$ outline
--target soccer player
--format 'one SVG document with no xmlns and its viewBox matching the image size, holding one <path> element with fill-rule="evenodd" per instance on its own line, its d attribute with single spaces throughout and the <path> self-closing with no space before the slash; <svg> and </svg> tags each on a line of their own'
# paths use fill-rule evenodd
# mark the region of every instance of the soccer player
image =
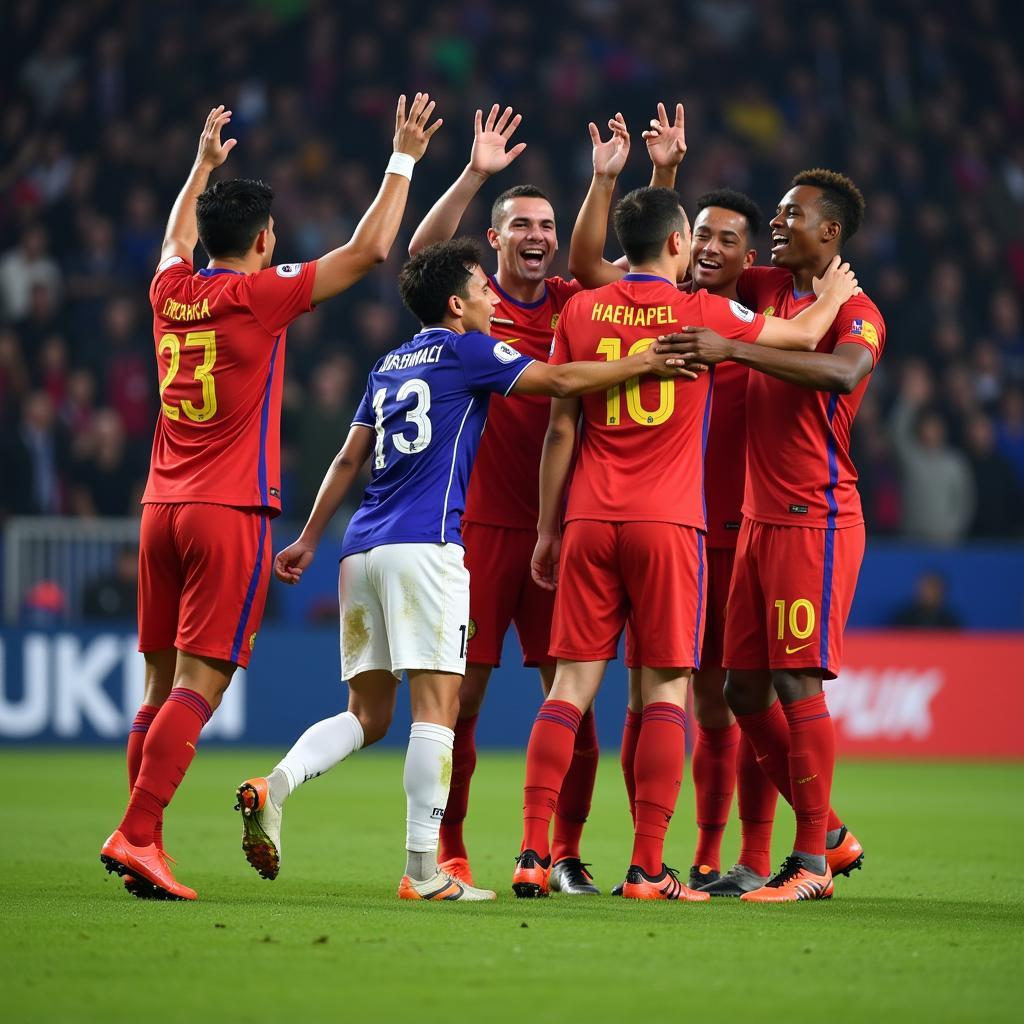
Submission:
<svg viewBox="0 0 1024 1024">
<path fill-rule="evenodd" d="M 551 651 L 558 659 L 553 688 L 537 716 L 527 752 L 523 840 L 512 887 L 519 898 L 547 895 L 550 866 L 549 827 L 582 714 L 590 707 L 628 617 L 632 618 L 641 670 L 642 723 L 636 754 L 635 843 L 623 895 L 631 898 L 700 901 L 710 898 L 683 885 L 662 860 L 664 837 L 674 809 L 683 762 L 685 694 L 691 670 L 699 665 L 705 593 L 703 457 L 711 406 L 711 382 L 705 377 L 691 384 L 633 381 L 582 401 L 582 435 L 561 529 L 564 491 L 575 451 L 580 402 L 568 399 L 554 401 L 541 464 L 540 513 L 532 572 L 540 585 L 557 589 Z M 594 357 L 613 363 L 654 346 L 657 324 L 704 322 L 746 342 L 812 347 L 854 286 L 851 274 L 832 266 L 819 301 L 794 322 L 771 321 L 739 304 L 703 292 L 681 293 L 676 285 L 690 263 L 690 229 L 674 190 L 648 187 L 631 192 L 615 207 L 615 230 L 631 270 L 621 281 L 576 296 L 567 304 L 556 330 L 552 362 Z"/>
<path fill-rule="evenodd" d="M 765 771 L 794 808 L 797 824 L 793 852 L 770 882 L 740 897 L 756 903 L 830 898 L 835 874 L 860 865 L 864 852 L 829 806 L 835 759 L 835 734 L 823 691 L 823 680 L 836 677 L 841 663 L 843 635 L 864 550 L 864 523 L 849 446 L 851 425 L 885 342 L 885 325 L 873 301 L 859 293 L 845 303 L 814 353 L 769 353 L 700 331 L 693 332 L 692 358 L 713 364 L 728 359 L 761 372 L 749 375 L 747 405 L 748 434 L 747 477 L 735 570 L 729 596 L 724 661 L 729 670 L 726 698 Z M 752 307 L 779 318 L 799 314 L 810 302 L 813 276 L 832 262 L 863 220 L 864 198 L 847 176 L 817 168 L 796 174 L 771 223 L 773 267 L 746 272 L 739 292 Z"/>
<path fill-rule="evenodd" d="M 692 675 L 694 707 L 697 729 L 692 762 L 699 836 L 688 881 L 692 889 L 719 882 L 721 842 L 735 789 L 738 785 L 742 840 L 739 862 L 710 893 L 717 896 L 721 887 L 732 888 L 732 873 L 757 870 L 757 886 L 766 881 L 770 871 L 770 841 L 777 791 L 761 770 L 749 742 L 739 742 L 739 731 L 724 696 L 725 673 L 721 663 L 726 603 L 740 521 L 745 472 L 745 424 L 746 368 L 728 362 L 716 369 L 705 462 L 705 489 L 707 520 L 707 589 L 706 622 L 700 666 Z M 690 251 L 691 290 L 703 289 L 730 300 L 738 300 L 737 282 L 756 259 L 754 241 L 761 227 L 761 211 L 752 199 L 731 189 L 719 189 L 698 198 Z M 594 179 L 576 223 L 570 248 L 570 270 L 586 287 L 596 287 L 622 278 L 624 270 L 603 258 L 608 211 L 617 178 L 628 156 L 629 136 L 621 124 L 607 143 L 594 134 Z M 653 159 L 660 155 L 664 181 L 671 188 L 686 150 L 683 106 L 678 104 L 671 124 L 664 105 L 658 104 L 658 114 L 643 135 Z M 634 760 L 642 717 L 638 666 L 631 630 L 627 628 L 626 663 L 630 670 L 630 698 L 624 726 L 621 759 L 632 813 L 635 793 Z"/>
<path fill-rule="evenodd" d="M 128 760 L 131 797 L 123 821 L 102 846 L 101 859 L 108 870 L 130 878 L 131 891 L 141 896 L 193 900 L 197 893 L 174 879 L 161 845 L 163 813 L 192 760 L 201 729 L 220 702 L 237 666 L 247 666 L 262 616 L 270 569 L 269 520 L 281 511 L 279 433 L 286 326 L 299 315 L 349 287 L 387 257 L 401 221 L 413 169 L 441 121 L 428 125 L 435 104 L 418 92 L 407 113 L 405 96 L 398 99 L 393 153 L 377 197 L 348 243 L 311 263 L 271 266 L 275 243 L 271 188 L 258 181 L 223 181 L 207 188 L 210 172 L 224 163 L 236 140 L 220 140 L 232 112 L 219 105 L 208 115 L 192 170 L 172 209 L 150 293 L 161 404 L 142 512 L 139 583 L 139 645 L 147 663 L 144 701 L 128 739 Z M 208 267 L 194 272 L 192 260 L 198 238 L 211 258 Z"/>
<path fill-rule="evenodd" d="M 274 878 L 279 870 L 282 805 L 293 789 L 383 736 L 390 724 L 399 678 L 407 671 L 413 719 L 404 772 L 407 807 L 406 868 L 397 894 L 411 900 L 493 900 L 494 892 L 475 888 L 438 865 L 436 851 L 451 775 L 454 734 L 469 639 L 469 574 L 465 566 L 460 525 L 468 482 L 493 393 L 568 396 L 615 386 L 643 374 L 677 377 L 666 356 L 647 351 L 618 362 L 593 361 L 551 366 L 485 334 L 499 299 L 480 267 L 482 252 L 471 240 L 456 240 L 430 245 L 408 261 L 399 278 L 403 301 L 424 326 L 421 332 L 377 362 L 344 446 L 329 469 L 301 537 L 277 556 L 274 572 L 285 582 L 297 583 L 362 464 L 372 458 L 372 479 L 344 537 L 339 578 L 342 674 L 349 686 L 348 711 L 310 727 L 268 777 L 248 779 L 238 790 L 247 859 L 263 877 Z"/>
</svg>

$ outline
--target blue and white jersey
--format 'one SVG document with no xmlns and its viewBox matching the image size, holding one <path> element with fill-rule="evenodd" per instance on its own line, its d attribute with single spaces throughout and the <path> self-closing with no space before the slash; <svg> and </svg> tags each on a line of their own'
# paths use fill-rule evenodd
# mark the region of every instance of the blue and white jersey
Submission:
<svg viewBox="0 0 1024 1024">
<path fill-rule="evenodd" d="M 460 525 L 470 475 L 486 421 L 491 392 L 507 395 L 523 372 L 534 361 L 507 344 L 479 332 L 460 334 L 441 328 L 429 328 L 382 358 L 374 367 L 353 423 L 374 429 L 377 437 L 371 460 L 372 478 L 344 536 L 341 558 L 387 544 L 419 542 L 462 544 Z"/>
</svg>

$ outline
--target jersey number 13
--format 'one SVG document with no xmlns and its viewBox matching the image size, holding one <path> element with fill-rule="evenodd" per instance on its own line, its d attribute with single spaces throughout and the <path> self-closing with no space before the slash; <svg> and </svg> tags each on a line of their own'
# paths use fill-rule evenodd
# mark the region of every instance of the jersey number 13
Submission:
<svg viewBox="0 0 1024 1024">
<path fill-rule="evenodd" d="M 423 451 L 430 443 L 432 435 L 432 426 L 428 415 L 431 403 L 430 386 L 423 379 L 415 378 L 402 383 L 397 392 L 396 400 L 401 403 L 412 396 L 414 405 L 405 412 L 405 421 L 415 426 L 416 434 L 410 438 L 399 431 L 390 436 L 394 446 L 401 454 L 413 454 Z M 387 395 L 386 389 L 382 388 L 373 393 L 372 405 L 375 413 L 375 425 L 376 441 L 373 466 L 378 470 L 384 469 L 386 464 L 384 412 L 384 405 Z"/>
</svg>

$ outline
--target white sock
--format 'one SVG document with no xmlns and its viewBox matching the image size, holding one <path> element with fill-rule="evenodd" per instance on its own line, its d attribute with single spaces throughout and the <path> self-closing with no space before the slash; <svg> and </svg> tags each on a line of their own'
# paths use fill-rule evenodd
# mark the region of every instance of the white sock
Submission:
<svg viewBox="0 0 1024 1024">
<path fill-rule="evenodd" d="M 272 794 L 279 803 L 300 785 L 324 773 L 362 747 L 364 740 L 363 730 L 358 718 L 352 713 L 347 711 L 341 714 L 314 724 L 302 735 L 276 767 L 274 771 L 287 782 L 287 792 L 280 796 Z"/>
<path fill-rule="evenodd" d="M 447 801 L 451 778 L 454 731 L 445 727 L 429 723 L 416 722 L 412 724 L 404 771 L 404 786 L 407 797 L 407 850 L 414 855 L 431 854 L 430 858 L 410 856 L 407 868 L 414 867 L 421 880 L 431 876 L 436 869 L 436 853 L 441 822 Z"/>
</svg>

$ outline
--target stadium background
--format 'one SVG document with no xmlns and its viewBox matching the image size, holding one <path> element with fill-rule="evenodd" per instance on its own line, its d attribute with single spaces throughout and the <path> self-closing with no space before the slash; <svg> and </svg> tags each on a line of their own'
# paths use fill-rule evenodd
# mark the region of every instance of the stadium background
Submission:
<svg viewBox="0 0 1024 1024">
<path fill-rule="evenodd" d="M 855 424 L 854 449 L 869 531 L 869 549 L 851 625 L 849 668 L 832 700 L 845 753 L 1024 756 L 1013 712 L 1024 708 L 1024 83 L 1011 3 L 849 2 L 840 11 L 801 2 L 696 2 L 440 3 L 136 3 L 11 1 L 0 12 L 3 61 L 0 124 L 0 562 L 4 580 L 0 665 L 0 743 L 121 741 L 139 700 L 141 668 L 133 647 L 133 540 L 157 402 L 146 291 L 169 207 L 190 164 L 204 113 L 217 101 L 230 105 L 238 144 L 225 174 L 262 177 L 274 186 L 279 262 L 313 259 L 345 239 L 375 191 L 388 154 L 395 94 L 427 88 L 446 123 L 417 169 L 402 230 L 388 265 L 289 330 L 283 435 L 285 516 L 273 526 L 277 547 L 290 539 L 349 423 L 369 366 L 414 326 L 398 301 L 394 277 L 415 224 L 468 159 L 473 109 L 499 100 L 523 112 L 527 152 L 471 206 L 462 230 L 481 236 L 493 194 L 513 183 L 532 180 L 550 192 L 559 216 L 562 273 L 573 221 L 590 177 L 588 123 L 622 109 L 634 135 L 623 188 L 646 182 L 650 170 L 639 134 L 657 99 L 685 102 L 689 151 L 678 178 L 685 204 L 713 185 L 738 186 L 771 211 L 795 169 L 823 164 L 850 173 L 868 198 L 867 223 L 845 252 L 888 321 L 890 343 Z M 210 739 L 280 745 L 337 703 L 335 562 L 326 543 L 310 577 L 293 591 L 275 584 L 251 671 L 210 726 Z M 537 704 L 535 675 L 520 668 L 513 638 L 480 726 L 481 744 L 520 747 Z M 623 692 L 613 669 L 599 711 L 605 748 L 616 744 Z M 995 726 L 973 696 L 980 684 L 1007 709 Z"/>
</svg>

